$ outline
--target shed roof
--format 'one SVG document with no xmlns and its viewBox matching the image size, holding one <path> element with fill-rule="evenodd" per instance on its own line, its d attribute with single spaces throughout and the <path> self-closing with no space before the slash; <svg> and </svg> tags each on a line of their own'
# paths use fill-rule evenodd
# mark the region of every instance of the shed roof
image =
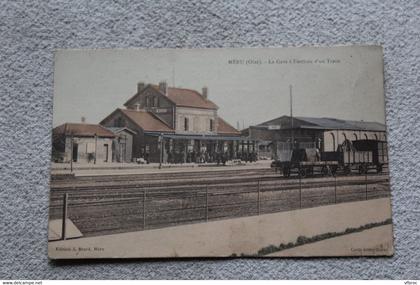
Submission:
<svg viewBox="0 0 420 285">
<path fill-rule="evenodd" d="M 352 130 L 375 131 L 386 131 L 385 125 L 377 122 L 361 121 L 348 120 L 344 120 L 332 118 L 325 118 L 303 117 L 295 117 L 298 119 L 315 125 L 323 129 L 344 129 Z"/>
<path fill-rule="evenodd" d="M 365 121 L 345 120 L 340 119 L 323 117 L 319 118 L 313 117 L 307 117 L 295 116 L 294 119 L 294 128 L 311 129 L 338 130 L 351 130 L 374 131 L 385 131 L 386 129 L 385 125 L 381 123 Z M 257 127 L 266 127 L 270 125 L 279 125 L 283 129 L 290 128 L 290 116 L 282 116 L 271 120 L 257 125 Z"/>
<path fill-rule="evenodd" d="M 115 137 L 114 133 L 102 126 L 97 124 L 75 123 L 65 123 L 53 129 L 53 134 L 60 135 L 60 134 L 77 136 L 82 137 L 91 137 L 95 136 L 102 137 Z"/>
</svg>

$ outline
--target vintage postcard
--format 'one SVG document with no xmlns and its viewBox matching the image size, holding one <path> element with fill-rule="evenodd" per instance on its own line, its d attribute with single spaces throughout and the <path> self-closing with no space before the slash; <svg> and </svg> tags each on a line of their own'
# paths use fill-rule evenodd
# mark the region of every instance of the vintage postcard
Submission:
<svg viewBox="0 0 420 285">
<path fill-rule="evenodd" d="M 209 49 L 58 50 L 55 55 L 54 92 L 48 249 L 50 259 L 189 257 L 218 257 L 363 256 L 388 256 L 393 254 L 393 243 L 387 139 L 384 108 L 383 55 L 381 46 L 343 46 L 332 47 Z"/>
</svg>

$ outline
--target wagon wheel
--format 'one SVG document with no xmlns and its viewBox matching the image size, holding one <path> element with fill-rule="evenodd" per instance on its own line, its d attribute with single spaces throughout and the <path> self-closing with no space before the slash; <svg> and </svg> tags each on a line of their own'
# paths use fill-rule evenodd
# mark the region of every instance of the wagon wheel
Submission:
<svg viewBox="0 0 420 285">
<path fill-rule="evenodd" d="M 347 175 L 351 174 L 351 166 L 347 165 L 345 166 L 344 167 L 344 174 Z"/>
<path fill-rule="evenodd" d="M 332 168 L 331 166 L 331 174 L 332 176 L 336 176 L 338 166 L 337 168 L 337 166 L 333 166 Z"/>
<path fill-rule="evenodd" d="M 321 170 L 322 177 L 323 176 L 328 176 L 330 171 L 329 166 L 323 166 Z"/>
<path fill-rule="evenodd" d="M 359 165 L 359 174 L 366 174 L 367 172 L 367 168 L 364 164 L 360 164 L 362 165 Z"/>
<path fill-rule="evenodd" d="M 305 178 L 307 174 L 307 170 L 304 168 L 300 168 L 299 171 L 299 175 L 301 178 Z"/>
<path fill-rule="evenodd" d="M 378 164 L 376 168 L 377 173 L 381 173 L 383 169 L 383 166 L 379 164 Z"/>
<path fill-rule="evenodd" d="M 290 177 L 290 168 L 288 167 L 284 167 L 282 171 L 283 172 L 283 176 L 287 178 Z"/>
<path fill-rule="evenodd" d="M 307 169 L 307 175 L 308 175 L 312 176 L 314 173 L 314 168 L 312 167 L 308 168 Z"/>
</svg>

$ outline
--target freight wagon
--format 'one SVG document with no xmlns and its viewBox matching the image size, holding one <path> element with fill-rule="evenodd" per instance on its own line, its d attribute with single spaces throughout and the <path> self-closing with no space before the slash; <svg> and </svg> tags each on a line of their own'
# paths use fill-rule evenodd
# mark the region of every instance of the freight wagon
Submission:
<svg viewBox="0 0 420 285">
<path fill-rule="evenodd" d="M 281 171 L 286 178 L 292 174 L 296 174 L 302 178 L 314 174 L 320 174 L 324 176 L 331 175 L 335 175 L 339 172 L 348 175 L 355 171 L 361 174 L 366 174 L 369 170 L 374 170 L 378 173 L 382 172 L 384 167 L 388 164 L 387 144 L 385 141 L 371 140 L 363 140 L 349 141 L 347 140 L 333 152 L 322 152 L 315 148 L 302 148 L 293 150 L 289 161 L 282 161 L 276 160 L 272 162 L 271 167 L 277 171 Z"/>
</svg>

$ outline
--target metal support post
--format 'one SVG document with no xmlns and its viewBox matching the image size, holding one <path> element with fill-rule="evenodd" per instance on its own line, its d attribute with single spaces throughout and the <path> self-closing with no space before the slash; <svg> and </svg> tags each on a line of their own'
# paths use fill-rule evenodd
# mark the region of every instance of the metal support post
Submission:
<svg viewBox="0 0 420 285">
<path fill-rule="evenodd" d="M 258 180 L 257 188 L 258 194 L 258 215 L 260 215 L 261 211 L 261 205 L 260 190 L 260 180 Z"/>
<path fill-rule="evenodd" d="M 338 177 L 334 176 L 335 182 L 335 191 L 334 192 L 335 196 L 334 194 L 335 200 L 334 198 L 335 205 L 337 202 L 337 178 Z"/>
<path fill-rule="evenodd" d="M 162 133 L 159 137 L 160 143 L 160 154 L 159 165 L 159 169 L 163 168 L 162 167 L 163 153 L 163 137 Z"/>
<path fill-rule="evenodd" d="M 94 160 L 94 164 L 96 164 L 97 156 L 97 135 L 95 132 L 95 153 Z"/>
<path fill-rule="evenodd" d="M 62 240 L 66 240 L 66 227 L 68 212 L 68 195 L 66 192 L 63 197 L 63 203 L 62 220 L 62 233 L 61 238 Z"/>
<path fill-rule="evenodd" d="M 366 201 L 368 198 L 368 191 L 367 176 L 367 171 L 366 169 L 365 178 L 365 195 Z"/>
<path fill-rule="evenodd" d="M 302 208 L 302 188 L 301 179 L 301 175 L 299 171 L 299 196 L 300 208 Z"/>
<path fill-rule="evenodd" d="M 147 229 L 146 228 L 146 189 L 143 189 L 143 230 Z"/>
<path fill-rule="evenodd" d="M 206 222 L 208 222 L 208 185 L 206 185 L 206 210 L 205 214 Z"/>
<path fill-rule="evenodd" d="M 73 151 L 73 133 L 71 136 L 70 146 L 71 150 L 70 155 L 71 153 L 70 158 L 70 168 L 72 174 L 73 171 L 73 154 L 74 156 Z"/>
</svg>

